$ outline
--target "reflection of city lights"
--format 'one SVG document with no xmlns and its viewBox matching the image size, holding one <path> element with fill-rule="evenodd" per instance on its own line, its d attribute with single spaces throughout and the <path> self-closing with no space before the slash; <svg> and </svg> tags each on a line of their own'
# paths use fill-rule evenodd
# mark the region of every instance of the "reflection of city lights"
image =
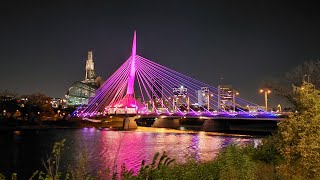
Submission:
<svg viewBox="0 0 320 180">
<path fill-rule="evenodd" d="M 240 145 L 246 144 L 252 141 L 251 139 L 246 139 L 237 141 L 238 137 L 229 137 L 219 136 L 215 133 L 208 133 L 200 130 L 198 133 L 192 133 L 184 131 L 162 128 L 151 128 L 139 127 L 136 132 L 132 133 L 110 131 L 106 130 L 93 132 L 94 134 L 99 133 L 101 139 L 98 139 L 98 143 L 94 145 L 93 154 L 98 152 L 100 157 L 93 163 L 101 163 L 105 165 L 112 161 L 115 153 L 117 152 L 117 148 L 121 141 L 122 143 L 116 164 L 119 168 L 122 163 L 128 164 L 128 168 L 132 169 L 135 173 L 139 171 L 140 164 L 142 159 L 146 160 L 146 162 L 152 162 L 152 160 L 154 153 L 166 151 L 169 157 L 176 159 L 180 163 L 184 163 L 186 160 L 185 155 L 193 154 L 194 160 L 202 162 L 212 160 L 220 150 L 222 148 L 233 142 L 239 142 Z M 92 138 L 96 138 L 96 136 L 88 136 L 89 132 L 82 131 L 83 135 L 80 140 L 87 144 L 92 144 Z M 88 131 L 92 129 L 89 127 Z"/>
<path fill-rule="evenodd" d="M 205 136 L 206 134 L 206 132 L 204 131 L 200 131 L 198 134 L 201 136 Z"/>
</svg>

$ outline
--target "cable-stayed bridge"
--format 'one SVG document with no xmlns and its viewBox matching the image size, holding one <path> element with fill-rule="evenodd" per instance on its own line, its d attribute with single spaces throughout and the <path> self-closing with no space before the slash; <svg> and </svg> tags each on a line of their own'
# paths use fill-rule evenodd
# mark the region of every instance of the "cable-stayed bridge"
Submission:
<svg viewBox="0 0 320 180">
<path fill-rule="evenodd" d="M 164 118 L 169 117 L 173 118 L 177 117 L 186 118 L 213 119 L 221 118 L 248 119 L 256 119 L 267 120 L 279 119 L 280 114 L 268 112 L 263 109 L 259 105 L 236 96 L 236 92 L 230 88 L 222 87 L 215 87 L 200 81 L 154 62 L 137 54 L 136 53 L 136 31 L 134 33 L 131 56 L 108 78 L 96 92 L 95 97 L 90 100 L 88 104 L 80 107 L 73 113 L 74 116 L 91 118 L 93 117 L 111 115 L 129 115 L 143 117 Z M 250 107 L 257 107 L 250 111 Z"/>
</svg>

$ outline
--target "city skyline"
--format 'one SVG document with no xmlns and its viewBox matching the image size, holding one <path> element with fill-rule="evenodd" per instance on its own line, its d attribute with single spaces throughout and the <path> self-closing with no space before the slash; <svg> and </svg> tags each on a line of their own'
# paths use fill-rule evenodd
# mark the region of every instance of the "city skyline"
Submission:
<svg viewBox="0 0 320 180">
<path fill-rule="evenodd" d="M 96 69 L 96 74 L 106 79 L 130 56 L 130 49 L 133 31 L 137 30 L 138 39 L 137 44 L 137 53 L 154 60 L 158 63 L 211 85 L 230 84 L 239 91 L 242 97 L 263 105 L 263 98 L 258 91 L 264 80 L 283 77 L 284 73 L 301 64 L 306 60 L 311 60 L 319 57 L 320 46 L 316 44 L 320 39 L 319 35 L 320 25 L 317 21 L 318 17 L 312 3 L 298 4 L 275 3 L 266 1 L 226 2 L 214 1 L 213 5 L 197 3 L 189 1 L 183 3 L 153 4 L 141 1 L 136 4 L 130 3 L 91 3 L 85 1 L 63 3 L 55 2 L 47 3 L 34 1 L 30 3 L 7 2 L 1 9 L 1 18 L 4 26 L 0 35 L 2 40 L 0 47 L 3 51 L 2 69 L 0 73 L 1 90 L 7 89 L 22 94 L 41 92 L 53 97 L 62 97 L 74 80 L 84 79 L 87 51 L 92 50 Z"/>
</svg>

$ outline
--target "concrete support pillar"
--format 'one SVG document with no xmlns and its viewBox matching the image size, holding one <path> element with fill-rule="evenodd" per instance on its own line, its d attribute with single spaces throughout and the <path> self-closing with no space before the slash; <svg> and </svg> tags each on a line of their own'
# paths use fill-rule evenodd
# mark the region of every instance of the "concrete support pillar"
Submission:
<svg viewBox="0 0 320 180">
<path fill-rule="evenodd" d="M 209 120 L 205 120 L 203 126 L 203 131 L 210 132 L 225 131 L 229 129 L 228 124 L 227 126 L 227 121 L 222 119 L 207 119 Z"/>
<path fill-rule="evenodd" d="M 125 117 L 124 119 L 123 126 L 123 130 L 136 129 L 137 129 L 138 126 L 137 125 L 135 121 L 136 117 L 136 116 L 132 117 Z"/>
<path fill-rule="evenodd" d="M 180 122 L 178 118 L 177 119 L 165 118 L 157 118 L 153 124 L 152 127 L 159 128 L 167 128 L 178 129 L 180 126 Z"/>
</svg>

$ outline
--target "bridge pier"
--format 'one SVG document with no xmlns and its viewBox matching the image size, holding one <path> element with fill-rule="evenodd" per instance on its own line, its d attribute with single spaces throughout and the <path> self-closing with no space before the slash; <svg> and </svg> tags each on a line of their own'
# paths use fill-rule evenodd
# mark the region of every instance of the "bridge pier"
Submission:
<svg viewBox="0 0 320 180">
<path fill-rule="evenodd" d="M 152 127 L 159 128 L 167 128 L 178 129 L 180 127 L 180 123 L 179 118 L 156 118 L 152 126 Z"/>
<path fill-rule="evenodd" d="M 135 116 L 133 117 L 125 117 L 123 120 L 123 130 L 136 129 L 137 129 L 137 126 L 138 128 L 136 121 L 134 120 L 138 117 Z"/>
<path fill-rule="evenodd" d="M 242 131 L 261 132 L 273 132 L 277 130 L 277 125 L 278 121 L 274 120 L 240 120 L 242 121 L 230 119 L 229 121 L 228 119 L 229 125 L 229 129 L 233 131 Z"/>
<path fill-rule="evenodd" d="M 223 119 L 208 119 L 204 121 L 202 129 L 204 129 L 202 130 L 208 132 L 225 131 L 229 130 L 229 126 L 227 121 Z"/>
</svg>

